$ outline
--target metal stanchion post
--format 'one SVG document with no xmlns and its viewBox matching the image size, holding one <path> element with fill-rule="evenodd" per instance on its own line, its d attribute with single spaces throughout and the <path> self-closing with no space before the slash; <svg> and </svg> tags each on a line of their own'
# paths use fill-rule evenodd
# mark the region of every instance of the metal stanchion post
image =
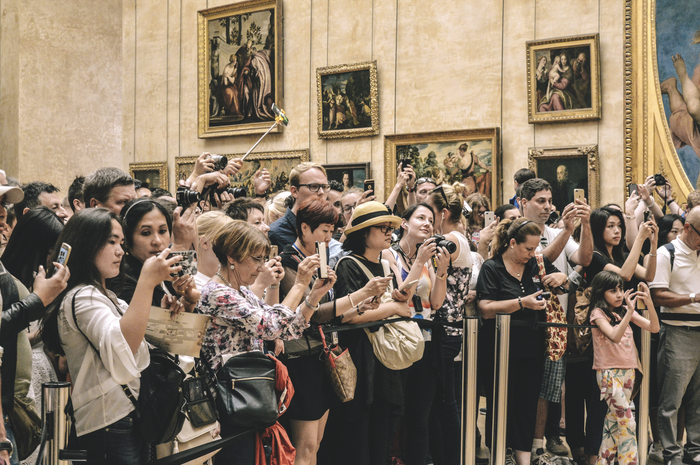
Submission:
<svg viewBox="0 0 700 465">
<path fill-rule="evenodd" d="M 641 330 L 641 371 L 647 374 L 642 379 L 639 395 L 635 403 L 639 413 L 638 417 L 639 421 L 638 454 L 638 461 L 639 465 L 646 465 L 647 461 L 648 447 L 648 429 L 649 407 L 649 385 L 650 349 L 651 335 L 649 331 Z M 649 310 L 643 310 L 642 315 L 647 319 Z"/>
<path fill-rule="evenodd" d="M 50 425 L 49 435 L 45 450 L 44 459 L 42 465 L 70 465 L 69 461 L 59 461 L 59 452 L 66 446 L 70 432 L 70 428 L 64 411 L 70 397 L 70 383 L 64 382 L 49 382 L 42 385 L 42 403 L 43 407 L 42 416 L 42 420 L 46 422 L 48 412 L 53 412 L 53 425 Z"/>
<path fill-rule="evenodd" d="M 475 316 L 463 319 L 463 340 L 462 361 L 463 365 L 462 396 L 461 443 L 461 464 L 466 465 L 475 465 L 476 457 L 476 424 L 478 405 L 477 385 L 476 381 L 477 375 L 477 349 L 479 320 Z"/>
<path fill-rule="evenodd" d="M 491 465 L 505 465 L 506 451 L 507 402 L 508 396 L 509 339 L 510 339 L 510 314 L 498 314 L 496 317 L 496 333 L 494 379 L 493 408 L 492 430 Z"/>
</svg>

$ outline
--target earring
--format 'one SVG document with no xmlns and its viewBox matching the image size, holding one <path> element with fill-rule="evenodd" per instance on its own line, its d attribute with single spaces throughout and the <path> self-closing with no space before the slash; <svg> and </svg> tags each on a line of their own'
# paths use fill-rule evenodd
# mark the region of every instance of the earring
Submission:
<svg viewBox="0 0 700 465">
<path fill-rule="evenodd" d="M 234 264 L 231 264 L 230 267 L 231 270 L 234 270 Z"/>
<path fill-rule="evenodd" d="M 510 249 L 513 250 L 514 249 L 513 246 L 510 246 Z"/>
</svg>

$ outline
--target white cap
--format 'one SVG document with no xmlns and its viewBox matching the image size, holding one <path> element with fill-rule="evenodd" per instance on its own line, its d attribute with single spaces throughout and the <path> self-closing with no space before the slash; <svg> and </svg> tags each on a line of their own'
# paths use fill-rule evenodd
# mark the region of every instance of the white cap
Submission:
<svg viewBox="0 0 700 465">
<path fill-rule="evenodd" d="M 0 196 L 5 196 L 6 203 L 15 204 L 22 201 L 24 197 L 23 191 L 19 188 L 15 186 L 0 186 Z"/>
</svg>

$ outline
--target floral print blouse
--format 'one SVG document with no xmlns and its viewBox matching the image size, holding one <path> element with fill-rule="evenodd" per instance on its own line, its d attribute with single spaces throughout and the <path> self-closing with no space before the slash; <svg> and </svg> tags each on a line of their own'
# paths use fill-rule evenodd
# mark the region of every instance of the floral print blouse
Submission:
<svg viewBox="0 0 700 465">
<path fill-rule="evenodd" d="M 301 337 L 305 329 L 309 326 L 300 310 L 294 312 L 282 304 L 268 305 L 253 294 L 250 290 L 243 288 L 239 291 L 211 280 L 202 288 L 200 300 L 194 312 L 212 316 L 202 343 L 201 355 L 212 377 L 220 367 L 222 354 L 236 354 L 253 351 L 263 351 L 263 341 L 276 339 L 289 340 Z"/>
</svg>

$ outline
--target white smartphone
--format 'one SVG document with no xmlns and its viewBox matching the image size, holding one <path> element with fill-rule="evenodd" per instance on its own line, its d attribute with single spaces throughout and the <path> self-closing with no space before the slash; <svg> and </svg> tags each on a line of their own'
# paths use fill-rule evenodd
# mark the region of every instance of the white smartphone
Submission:
<svg viewBox="0 0 700 465">
<path fill-rule="evenodd" d="M 321 242 L 316 242 L 316 251 L 320 258 L 320 266 L 318 271 L 320 279 L 324 279 L 328 278 L 327 263 L 328 263 L 327 258 L 327 251 L 325 242 L 319 241 Z"/>
<path fill-rule="evenodd" d="M 488 226 L 495 221 L 495 213 L 492 211 L 486 211 L 484 214 L 485 219 L 484 226 Z"/>
<path fill-rule="evenodd" d="M 64 265 L 66 264 L 69 258 L 72 248 L 69 244 L 65 243 L 62 243 L 58 256 L 57 261 L 59 264 Z"/>
</svg>

